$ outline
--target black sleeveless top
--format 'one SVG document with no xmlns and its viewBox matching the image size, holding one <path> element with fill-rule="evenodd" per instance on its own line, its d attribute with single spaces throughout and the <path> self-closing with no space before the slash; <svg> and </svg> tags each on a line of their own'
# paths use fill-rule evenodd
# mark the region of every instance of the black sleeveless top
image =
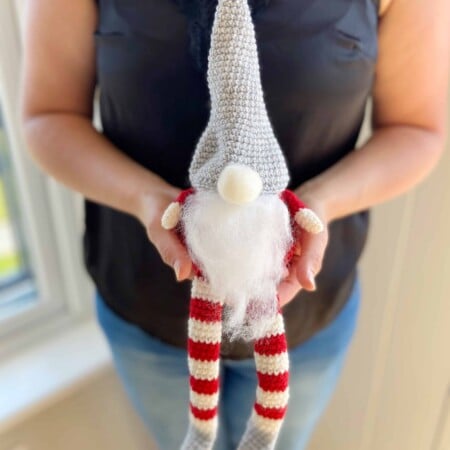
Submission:
<svg viewBox="0 0 450 450">
<path fill-rule="evenodd" d="M 206 77 L 206 58 L 213 13 L 217 0 L 100 0 L 98 4 L 99 20 L 94 36 L 96 46 L 97 82 L 100 89 L 100 110 L 104 135 L 131 158 L 179 188 L 189 187 L 188 169 L 196 143 L 207 123 L 209 114 L 209 98 Z M 263 88 L 268 112 L 275 133 L 285 154 L 291 177 L 289 188 L 293 189 L 325 170 L 353 150 L 362 124 L 366 100 L 373 85 L 377 55 L 378 0 L 249 0 L 256 32 Z M 134 217 L 85 199 L 84 257 L 87 270 L 107 304 L 118 314 L 164 342 L 181 347 L 186 347 L 190 281 L 177 283 L 172 269 L 163 263 L 157 251 L 147 238 L 144 227 Z M 316 278 L 317 290 L 313 292 L 302 290 L 284 309 L 289 347 L 304 341 L 332 320 L 348 299 L 357 273 L 357 264 L 366 241 L 369 223 L 369 209 L 332 221 L 329 226 L 329 240 L 321 271 Z M 225 342 L 221 349 L 223 357 L 240 358 L 252 356 L 251 344 Z"/>
</svg>

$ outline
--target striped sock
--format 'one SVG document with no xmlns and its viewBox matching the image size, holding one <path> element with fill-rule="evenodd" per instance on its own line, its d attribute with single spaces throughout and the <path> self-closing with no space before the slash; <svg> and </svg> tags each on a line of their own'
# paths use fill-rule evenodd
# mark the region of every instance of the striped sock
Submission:
<svg viewBox="0 0 450 450">
<path fill-rule="evenodd" d="M 211 291 L 209 286 L 203 277 L 198 276 L 193 279 L 191 295 L 188 337 L 188 358 L 190 378 L 190 418 L 189 429 L 180 450 L 208 450 L 212 449 L 216 436 L 218 423 L 219 369 L 220 350 L 222 331 L 222 315 L 223 301 L 218 300 Z"/>
<path fill-rule="evenodd" d="M 286 412 L 289 394 L 289 363 L 283 317 L 279 311 L 274 320 L 273 325 L 267 335 L 255 342 L 254 352 L 258 381 L 256 400 L 252 414 L 247 424 L 246 430 L 239 445 L 238 450 L 273 450 Z"/>
</svg>

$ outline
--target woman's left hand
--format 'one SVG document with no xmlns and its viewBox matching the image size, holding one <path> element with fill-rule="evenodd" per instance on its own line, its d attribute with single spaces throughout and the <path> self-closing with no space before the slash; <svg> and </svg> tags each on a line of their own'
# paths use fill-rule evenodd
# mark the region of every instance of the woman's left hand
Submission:
<svg viewBox="0 0 450 450">
<path fill-rule="evenodd" d="M 314 211 L 323 222 L 324 228 L 321 232 L 314 234 L 301 230 L 299 237 L 296 243 L 296 250 L 288 269 L 287 276 L 281 282 L 278 287 L 278 294 L 281 307 L 290 302 L 301 289 L 304 288 L 313 292 L 316 288 L 314 279 L 321 269 L 324 255 L 328 242 L 328 225 L 329 221 L 327 217 L 325 207 L 320 200 L 309 194 L 300 194 L 300 187 L 295 193 L 310 209 Z"/>
</svg>

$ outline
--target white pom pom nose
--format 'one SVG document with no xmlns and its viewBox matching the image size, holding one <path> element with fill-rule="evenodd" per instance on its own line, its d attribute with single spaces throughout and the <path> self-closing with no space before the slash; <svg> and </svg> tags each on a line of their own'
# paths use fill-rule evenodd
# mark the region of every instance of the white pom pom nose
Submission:
<svg viewBox="0 0 450 450">
<path fill-rule="evenodd" d="M 217 186 L 219 193 L 224 200 L 230 203 L 240 205 L 252 202 L 254 200 L 259 196 L 262 190 L 262 180 L 258 173 L 250 167 L 240 164 L 228 164 L 222 171 L 219 177 Z"/>
</svg>

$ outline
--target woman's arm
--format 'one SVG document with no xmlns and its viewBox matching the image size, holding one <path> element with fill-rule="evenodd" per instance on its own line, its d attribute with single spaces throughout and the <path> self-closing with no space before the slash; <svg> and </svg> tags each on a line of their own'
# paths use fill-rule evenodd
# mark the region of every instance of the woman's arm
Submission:
<svg viewBox="0 0 450 450">
<path fill-rule="evenodd" d="M 450 53 L 450 2 L 446 0 L 436 0 L 429 2 L 422 0 L 391 0 L 387 6 L 382 7 L 383 12 L 379 26 L 379 54 L 373 92 L 373 135 L 359 150 L 350 153 L 330 168 L 295 189 L 297 195 L 321 215 L 325 223 L 370 207 L 399 195 L 414 187 L 428 175 L 437 164 L 445 146 L 447 117 L 447 107 Z M 301 286 L 312 289 L 313 285 L 307 277 L 307 269 L 311 268 L 314 275 L 320 271 L 328 236 L 326 232 L 316 235 L 306 235 L 301 243 L 301 255 L 296 258 L 295 271 L 288 280 L 289 286 L 282 287 L 286 292 L 285 301 Z"/>
<path fill-rule="evenodd" d="M 428 2 L 421 0 L 392 0 L 380 20 L 379 33 L 379 55 L 373 92 L 373 135 L 359 150 L 350 153 L 336 164 L 298 188 L 297 193 L 305 197 L 309 195 L 319 198 L 325 205 L 327 218 L 331 220 L 362 210 L 402 194 L 415 186 L 427 176 L 436 165 L 444 149 L 446 137 L 447 109 L 450 51 L 450 2 L 443 0 Z"/>
<path fill-rule="evenodd" d="M 164 209 L 177 195 L 180 191 L 129 158 L 93 127 L 92 122 L 93 97 L 95 85 L 95 52 L 93 34 L 96 27 L 97 12 L 94 0 L 34 0 L 26 3 L 24 43 L 24 64 L 22 76 L 21 111 L 24 134 L 33 160 L 47 173 L 63 184 L 88 198 L 134 216 L 145 226 L 149 237 L 159 250 L 164 261 L 173 267 L 176 261 L 180 261 L 180 278 L 186 278 L 190 272 L 190 261 L 186 251 L 173 236 L 160 226 L 160 218 Z"/>
</svg>

